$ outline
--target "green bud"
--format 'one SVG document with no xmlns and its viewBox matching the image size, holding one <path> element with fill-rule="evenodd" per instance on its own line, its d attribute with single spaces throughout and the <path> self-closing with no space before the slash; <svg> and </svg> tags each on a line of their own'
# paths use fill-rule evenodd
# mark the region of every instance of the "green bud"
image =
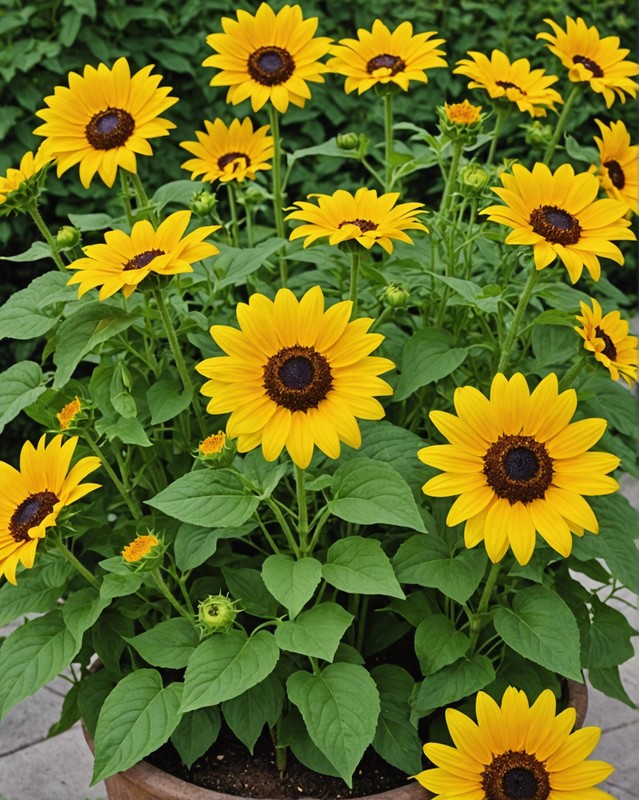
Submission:
<svg viewBox="0 0 639 800">
<path fill-rule="evenodd" d="M 224 595 L 211 595 L 198 604 L 197 624 L 200 629 L 203 636 L 215 633 L 225 633 L 229 631 L 233 624 L 238 612 L 237 603 Z"/>
<path fill-rule="evenodd" d="M 521 126 L 525 131 L 525 140 L 528 145 L 532 147 L 547 147 L 551 140 L 553 135 L 553 127 L 547 123 L 543 123 L 537 119 Z"/>
<path fill-rule="evenodd" d="M 404 283 L 392 282 L 385 287 L 382 296 L 382 301 L 392 308 L 404 308 L 407 304 L 410 297 L 410 294 Z"/>
<path fill-rule="evenodd" d="M 354 150 L 358 149 L 360 142 L 360 136 L 352 131 L 347 133 L 339 134 L 337 136 L 337 146 L 347 150 Z"/>
<path fill-rule="evenodd" d="M 69 250 L 79 244 L 81 238 L 81 234 L 79 230 L 72 226 L 65 225 L 59 228 L 56 237 L 56 242 L 59 249 L 64 251 Z"/>
<path fill-rule="evenodd" d="M 205 217 L 210 215 L 215 209 L 217 204 L 217 200 L 214 194 L 206 190 L 201 191 L 193 194 L 189 203 L 191 211 L 199 217 Z"/>
<path fill-rule="evenodd" d="M 471 164 L 460 170 L 460 182 L 465 186 L 473 190 L 481 190 L 489 181 L 489 173 L 479 165 Z"/>
</svg>

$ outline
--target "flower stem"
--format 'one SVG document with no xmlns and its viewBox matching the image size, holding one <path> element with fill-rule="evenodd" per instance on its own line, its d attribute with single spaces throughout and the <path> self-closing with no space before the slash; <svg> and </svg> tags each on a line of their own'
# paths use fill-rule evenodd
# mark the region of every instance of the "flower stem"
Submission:
<svg viewBox="0 0 639 800">
<path fill-rule="evenodd" d="M 493 137 L 490 146 L 487 158 L 486 165 L 491 165 L 494 159 L 498 142 L 500 135 L 504 119 L 506 118 L 506 112 L 501 109 L 497 109 L 496 114 L 495 126 L 493 132 Z"/>
<path fill-rule="evenodd" d="M 123 169 L 120 169 L 120 178 L 122 190 L 122 194 L 121 194 L 123 205 L 128 222 L 131 227 L 133 227 L 134 221 L 131 203 L 131 196 L 127 171 Z"/>
<path fill-rule="evenodd" d="M 448 209 L 449 202 L 456 182 L 456 178 L 463 146 L 461 142 L 455 141 L 453 144 L 453 153 L 449 172 L 447 178 L 445 187 L 440 206 L 439 213 L 443 215 Z"/>
<path fill-rule="evenodd" d="M 393 166 L 392 166 L 393 140 L 393 96 L 392 92 L 388 91 L 384 94 L 384 116 L 385 138 L 385 180 L 384 187 L 386 192 L 391 191 Z"/>
<path fill-rule="evenodd" d="M 569 388 L 573 388 L 572 384 L 575 378 L 583 372 L 585 365 L 585 360 L 581 355 L 580 358 L 577 360 L 560 380 L 560 389 L 563 390 Z"/>
<path fill-rule="evenodd" d="M 505 342 L 502 347 L 497 372 L 503 372 L 508 363 L 511 349 L 517 335 L 522 318 L 539 277 L 539 273 L 532 264 L 527 282 L 521 295 Z"/>
<path fill-rule="evenodd" d="M 59 535 L 53 538 L 58 550 L 64 557 L 96 590 L 100 591 L 100 583 L 95 576 L 90 573 L 62 541 Z"/>
<path fill-rule="evenodd" d="M 61 257 L 55 240 L 50 232 L 41 216 L 36 203 L 34 203 L 28 206 L 27 209 L 38 229 L 45 239 L 51 250 L 53 258 L 58 268 L 65 273 L 67 272 L 66 267 Z"/>
<path fill-rule="evenodd" d="M 157 567 L 150 572 L 158 588 L 162 594 L 176 611 L 182 616 L 194 624 L 194 619 L 175 597 L 160 574 L 160 570 Z"/>
<path fill-rule="evenodd" d="M 361 252 L 354 250 L 351 253 L 350 285 L 350 291 L 349 298 L 353 304 L 352 309 L 352 316 L 354 316 L 357 308 L 359 267 L 361 258 Z"/>
<path fill-rule="evenodd" d="M 563 132 L 572 106 L 580 90 L 580 86 L 577 82 L 573 87 L 571 92 L 565 102 L 561 113 L 557 121 L 554 132 L 543 159 L 543 163 L 549 164 L 558 143 L 560 137 Z"/>
<path fill-rule="evenodd" d="M 163 297 L 161 290 L 154 288 L 153 293 L 167 336 L 177 369 L 183 384 L 185 390 L 189 391 L 193 399 L 194 392 L 189 373 L 186 367 L 183 356 L 180 349 L 176 334 Z M 196 401 L 193 404 L 200 429 L 203 439 L 206 435 L 206 426 L 201 409 Z"/>
<path fill-rule="evenodd" d="M 126 485 L 118 477 L 96 441 L 92 437 L 87 430 L 83 430 L 81 435 L 95 454 L 101 461 L 101 465 L 111 480 L 124 501 L 132 516 L 133 520 L 138 521 L 143 517 L 143 513 L 139 507 L 136 500 Z"/>
<path fill-rule="evenodd" d="M 264 498 L 264 501 L 273 513 L 279 524 L 295 557 L 299 559 L 301 555 L 299 548 L 288 523 L 276 503 L 272 498 Z"/>
<path fill-rule="evenodd" d="M 500 569 L 500 562 L 492 563 L 484 588 L 475 617 L 471 621 L 471 632 L 469 648 L 469 656 L 473 655 L 482 628 L 481 617 L 486 613 L 489 603 Z"/>
<path fill-rule="evenodd" d="M 231 215 L 231 220 L 232 242 L 234 247 L 239 247 L 239 231 L 237 209 L 237 205 L 235 195 L 235 188 L 232 180 L 226 183 L 227 190 Z"/>
<path fill-rule="evenodd" d="M 158 219 L 154 209 L 148 197 L 140 179 L 138 173 L 132 173 L 132 182 L 137 196 L 138 210 L 142 211 L 154 225 L 158 225 Z"/>
<path fill-rule="evenodd" d="M 296 465 L 295 466 L 296 491 L 298 508 L 298 524 L 299 546 L 300 552 L 302 556 L 306 555 L 308 548 L 308 537 L 309 529 L 307 500 L 305 488 L 305 471 Z"/>
<path fill-rule="evenodd" d="M 273 205 L 277 236 L 283 239 L 285 238 L 285 232 L 283 214 L 283 207 L 281 172 L 281 161 L 282 155 L 278 111 L 269 103 L 269 117 L 274 146 L 273 165 L 272 173 L 273 183 Z M 286 262 L 281 251 L 278 257 L 281 286 L 285 288 L 288 275 Z"/>
</svg>

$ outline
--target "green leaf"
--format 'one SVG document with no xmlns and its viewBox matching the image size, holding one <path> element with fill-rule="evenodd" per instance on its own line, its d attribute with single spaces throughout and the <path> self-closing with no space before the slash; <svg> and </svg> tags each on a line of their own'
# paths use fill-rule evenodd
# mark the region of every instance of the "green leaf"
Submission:
<svg viewBox="0 0 639 800">
<path fill-rule="evenodd" d="M 202 470 L 190 473 L 181 477 L 147 502 L 151 506 L 181 521 L 205 527 L 236 527 L 243 524 L 254 512 L 259 504 L 259 498 L 246 494 L 246 490 L 240 478 L 230 470 L 222 469 L 214 472 L 210 470 Z"/>
<path fill-rule="evenodd" d="M 289 706 L 289 712 L 284 719 L 280 730 L 279 741 L 282 747 L 290 747 L 293 754 L 303 765 L 314 772 L 339 778 L 339 773 L 313 742 L 310 737 L 300 713 L 295 706 Z"/>
<path fill-rule="evenodd" d="M 192 400 L 192 392 L 182 388 L 176 374 L 166 371 L 158 380 L 153 382 L 146 395 L 151 415 L 151 424 L 156 425 L 171 420 L 187 408 Z"/>
<path fill-rule="evenodd" d="M 578 626 L 574 616 L 567 604 L 553 590 L 540 586 L 534 586 L 519 590 L 514 596 L 511 608 L 498 608 L 494 618 L 495 630 L 510 647 L 525 658 L 529 659 L 552 671 L 581 682 L 580 641 Z"/>
<path fill-rule="evenodd" d="M 68 217 L 72 225 L 82 232 L 108 230 L 113 228 L 115 220 L 109 215 L 105 213 L 91 213 L 87 214 L 69 214 Z"/>
<path fill-rule="evenodd" d="M 221 716 L 219 708 L 216 706 L 203 708 L 188 712 L 183 715 L 177 727 L 171 736 L 171 741 L 184 763 L 188 768 L 214 744 L 218 737 L 221 726 Z"/>
<path fill-rule="evenodd" d="M 96 653 L 107 669 L 116 673 L 120 673 L 120 657 L 126 645 L 125 639 L 133 635 L 133 621 L 109 608 L 96 622 L 92 630 L 92 643 Z"/>
<path fill-rule="evenodd" d="M 263 499 L 269 497 L 287 472 L 289 468 L 286 463 L 279 464 L 265 461 L 260 449 L 255 449 L 247 454 L 243 457 L 239 468 L 242 473 L 259 491 L 260 498 Z"/>
<path fill-rule="evenodd" d="M 255 272 L 276 252 L 282 248 L 286 240 L 272 237 L 254 248 L 235 248 L 219 244 L 220 254 L 215 261 L 215 272 L 223 276 L 216 284 L 218 290 L 227 286 L 244 284 L 247 277 Z"/>
<path fill-rule="evenodd" d="M 200 565 L 216 552 L 219 541 L 226 539 L 240 538 L 251 532 L 257 525 L 253 522 L 249 522 L 240 527 L 224 529 L 215 529 L 184 523 L 179 526 L 174 545 L 176 564 L 180 570 L 184 571 L 192 569 Z"/>
<path fill-rule="evenodd" d="M 3 678 L 0 682 L 0 720 L 4 717 L 12 707 L 44 686 L 69 665 L 79 648 L 73 635 L 65 626 L 61 610 L 56 609 L 43 616 L 28 621 L 12 632 L 7 638 L 0 649 L 0 674 Z"/>
<path fill-rule="evenodd" d="M 317 605 L 299 615 L 295 621 L 282 622 L 275 631 L 275 638 L 280 649 L 322 659 L 331 662 L 334 656 L 341 639 L 354 617 L 337 604 L 332 602 L 325 602 Z"/>
<path fill-rule="evenodd" d="M 264 583 L 260 572 L 256 569 L 240 567 L 223 567 L 222 572 L 228 588 L 233 597 L 240 602 L 242 609 L 258 617 L 269 619 L 278 616 L 278 603 L 268 591 Z"/>
<path fill-rule="evenodd" d="M 188 207 L 192 196 L 201 190 L 200 182 L 193 182 L 189 180 L 183 179 L 169 182 L 159 187 L 151 198 L 151 204 L 155 206 L 158 212 L 161 212 L 165 206 L 171 203 Z"/>
<path fill-rule="evenodd" d="M 436 588 L 459 603 L 464 603 L 472 596 L 481 581 L 485 571 L 486 555 L 483 549 L 465 550 L 456 555 L 452 554 L 449 546 L 439 537 L 429 534 L 420 536 L 414 536 L 402 544 L 393 560 L 395 572 L 400 582 Z"/>
<path fill-rule="evenodd" d="M 536 360 L 536 369 L 543 369 L 564 363 L 572 358 L 579 348 L 579 341 L 581 341 L 573 329 L 554 325 L 547 325 L 543 326 L 534 326 L 532 333 L 531 341 Z"/>
<path fill-rule="evenodd" d="M 122 597 L 136 592 L 140 587 L 142 583 L 142 577 L 138 574 L 131 572 L 127 574 L 108 573 L 104 577 L 100 589 L 100 597 L 107 600 L 118 597 Z"/>
<path fill-rule="evenodd" d="M 2 432 L 6 424 L 15 418 L 25 408 L 33 403 L 46 389 L 41 369 L 37 363 L 30 361 L 24 361 L 11 365 L 7 370 L 0 374 L 0 385 L 2 389 L 0 396 L 0 433 Z"/>
<path fill-rule="evenodd" d="M 252 754 L 256 742 L 260 735 L 265 724 L 272 728 L 276 725 L 282 711 L 284 696 L 284 691 L 281 681 L 272 673 L 267 678 L 238 696 L 222 703 L 222 710 L 226 722 L 235 735 L 247 748 Z"/>
<path fill-rule="evenodd" d="M 57 585 L 53 585 L 47 582 L 41 572 L 31 570 L 23 572 L 16 586 L 5 580 L 0 587 L 0 627 L 28 613 L 43 613 L 55 607 L 56 602 L 63 592 L 62 588 L 63 580 Z"/>
<path fill-rule="evenodd" d="M 199 635 L 191 623 L 186 619 L 179 617 L 160 622 L 152 628 L 127 640 L 146 662 L 154 666 L 175 669 L 180 669 L 186 667 L 190 657 L 199 643 Z"/>
<path fill-rule="evenodd" d="M 296 617 L 303 607 L 312 597 L 321 579 L 322 573 L 322 564 L 314 558 L 304 558 L 297 561 L 286 555 L 273 555 L 266 558 L 262 566 L 262 580 L 273 597 L 286 608 L 291 618 Z"/>
<path fill-rule="evenodd" d="M 70 595 L 62 607 L 63 618 L 66 626 L 75 638 L 79 647 L 81 645 L 84 632 L 92 627 L 102 612 L 111 602 L 111 598 L 101 597 L 95 589 L 88 587 L 77 591 Z"/>
<path fill-rule="evenodd" d="M 46 273 L 36 278 L 24 289 L 13 293 L 0 309 L 0 339 L 7 338 L 22 340 L 32 339 L 43 335 L 53 328 L 58 321 L 58 316 L 53 309 L 43 310 L 39 304 L 49 295 L 65 286 L 66 281 L 65 277 L 57 271 Z M 74 291 L 70 289 L 70 296 L 75 295 Z"/>
<path fill-rule="evenodd" d="M 634 649 L 631 638 L 637 633 L 628 622 L 624 614 L 593 597 L 592 602 L 593 617 L 589 632 L 587 651 L 585 655 L 585 666 L 589 669 L 610 667 L 623 663 L 634 656 Z"/>
<path fill-rule="evenodd" d="M 603 692 L 608 696 L 616 699 L 636 710 L 637 706 L 627 693 L 621 682 L 619 671 L 619 667 L 615 665 L 610 667 L 600 668 L 592 668 L 588 670 L 588 679 L 594 688 Z"/>
<path fill-rule="evenodd" d="M 164 688 L 160 674 L 153 669 L 137 669 L 121 680 L 106 699 L 99 716 L 95 736 L 94 769 L 91 785 L 116 773 L 128 769 L 168 740 L 180 720 L 179 708 L 183 685 L 175 682 Z"/>
<path fill-rule="evenodd" d="M 329 665 L 318 675 L 312 675 L 304 671 L 295 672 L 287 681 L 288 698 L 299 708 L 312 741 L 333 765 L 348 785 L 352 788 L 352 774 L 375 735 L 380 709 L 380 699 L 376 684 L 366 669 L 358 665 L 341 662 Z"/>
<path fill-rule="evenodd" d="M 329 549 L 327 555 L 327 561 L 322 570 L 323 577 L 331 585 L 340 590 L 354 594 L 381 595 L 404 599 L 405 596 L 396 578 L 390 561 L 383 551 L 379 541 L 356 536 L 352 536 L 335 542 Z"/>
<path fill-rule="evenodd" d="M 358 151 L 351 149 L 347 150 L 337 145 L 337 137 L 333 137 L 322 144 L 296 150 L 294 152 L 287 154 L 287 165 L 290 166 L 298 160 L 311 156 L 315 157 L 319 155 L 323 156 L 341 158 L 359 158 Z"/>
<path fill-rule="evenodd" d="M 450 374 L 462 364 L 469 352 L 468 348 L 455 348 L 451 346 L 452 338 L 447 332 L 434 328 L 425 328 L 414 334 L 408 341 L 404 349 L 401 374 L 393 398 L 395 402 L 404 400 L 419 388 L 433 382 L 437 381 Z"/>
<path fill-rule="evenodd" d="M 51 738 L 65 732 L 71 728 L 81 717 L 81 713 L 78 700 L 79 696 L 80 684 L 76 683 L 69 690 L 65 695 L 61 710 L 60 719 L 50 727 L 47 733 L 47 738 Z"/>
<path fill-rule="evenodd" d="M 383 664 L 372 669 L 371 674 L 377 686 L 380 696 L 381 711 L 372 745 L 376 752 L 389 763 L 407 774 L 414 774 L 420 771 L 421 765 L 422 742 L 415 727 L 410 720 L 410 712 L 409 699 L 414 688 L 414 681 L 408 672 L 401 667 L 391 664 Z"/>
<path fill-rule="evenodd" d="M 426 444 L 421 438 L 410 431 L 386 421 L 362 421 L 360 425 L 362 436 L 362 447 L 356 451 L 349 449 L 345 450 L 340 460 L 348 462 L 354 458 L 366 457 L 389 465 L 404 478 L 414 491 L 418 491 L 420 497 L 424 497 L 421 490 L 424 480 L 424 465 L 417 459 L 416 453 Z"/>
<path fill-rule="evenodd" d="M 272 634 L 263 630 L 249 638 L 239 631 L 215 635 L 204 640 L 196 649 L 190 659 L 186 670 L 184 694 L 181 711 L 185 712 L 206 706 L 214 705 L 236 697 L 265 679 L 275 669 L 279 656 L 279 649 Z"/>
<path fill-rule="evenodd" d="M 79 685 L 79 693 L 78 702 L 82 719 L 93 739 L 94 738 L 98 717 L 104 702 L 119 680 L 119 675 L 102 668 L 84 676 Z"/>
<path fill-rule="evenodd" d="M 20 263 L 37 261 L 47 258 L 53 259 L 52 251 L 47 243 L 39 241 L 37 241 L 32 243 L 30 247 L 25 252 L 10 256 L 0 256 L 0 260 Z M 64 276 L 60 275 L 60 279 Z"/>
<path fill-rule="evenodd" d="M 472 306 L 480 310 L 485 313 L 497 313 L 499 309 L 499 305 L 502 298 L 502 293 L 501 288 L 493 284 L 490 288 L 495 290 L 490 292 L 489 287 L 480 285 L 470 281 L 429 272 L 428 274 L 433 275 L 437 280 L 446 284 L 457 294 L 466 300 L 466 303 L 456 303 L 456 304 Z"/>
<path fill-rule="evenodd" d="M 616 430 L 625 435 L 633 438 L 637 437 L 637 421 L 636 400 L 631 391 L 624 385 L 612 381 L 609 377 L 592 379 L 588 384 L 588 391 L 593 393 L 588 399 L 580 400 L 580 408 L 586 416 L 599 417 L 605 417 Z M 601 398 L 605 398 L 605 403 L 601 403 Z"/>
<path fill-rule="evenodd" d="M 388 464 L 370 459 L 358 457 L 349 461 L 338 468 L 333 477 L 332 488 L 333 499 L 329 503 L 329 508 L 332 514 L 348 522 L 366 525 L 393 525 L 424 531 L 424 525 L 410 488 L 404 479 Z"/>
<path fill-rule="evenodd" d="M 449 618 L 440 614 L 434 614 L 421 621 L 415 632 L 415 651 L 418 658 L 423 675 L 430 675 L 443 667 L 456 661 L 467 653 L 470 641 L 467 636 L 456 628 Z"/>
<path fill-rule="evenodd" d="M 463 658 L 445 667 L 433 674 L 425 677 L 414 700 L 414 710 L 420 717 L 424 717 L 436 709 L 445 707 L 464 698 L 469 697 L 485 687 L 495 679 L 495 673 L 490 659 L 482 655 L 474 655 L 471 659 Z"/>
<path fill-rule="evenodd" d="M 144 428 L 138 419 L 134 418 L 126 418 L 120 417 L 115 422 L 102 426 L 96 423 L 96 431 L 100 434 L 105 434 L 109 441 L 117 439 L 126 444 L 133 444 L 142 447 L 150 447 L 152 444 L 148 437 Z"/>
<path fill-rule="evenodd" d="M 589 147 L 581 145 L 572 135 L 565 133 L 564 137 L 566 154 L 571 161 L 580 161 L 589 164 L 594 164 L 598 163 L 600 156 L 597 147 Z"/>
</svg>

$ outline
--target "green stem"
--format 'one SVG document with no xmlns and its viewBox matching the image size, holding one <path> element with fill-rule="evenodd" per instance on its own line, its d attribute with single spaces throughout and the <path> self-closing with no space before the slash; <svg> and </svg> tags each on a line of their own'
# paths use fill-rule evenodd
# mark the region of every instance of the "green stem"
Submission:
<svg viewBox="0 0 639 800">
<path fill-rule="evenodd" d="M 146 193 L 138 174 L 136 173 L 131 173 L 131 177 L 137 198 L 138 210 L 143 212 L 154 225 L 158 225 L 158 219 L 156 214 Z"/>
<path fill-rule="evenodd" d="M 461 142 L 455 141 L 453 144 L 453 153 L 449 172 L 447 177 L 445 189 L 442 198 L 439 211 L 440 215 L 444 215 L 448 209 L 449 202 L 456 182 L 456 178 L 463 146 Z"/>
<path fill-rule="evenodd" d="M 585 364 L 585 359 L 581 356 L 571 367 L 561 379 L 559 385 L 561 390 L 569 388 L 573 388 L 572 385 L 574 379 L 584 372 Z"/>
<path fill-rule="evenodd" d="M 350 282 L 350 291 L 349 298 L 353 304 L 352 309 L 352 316 L 355 316 L 357 308 L 359 267 L 361 258 L 361 253 L 357 250 L 352 250 L 351 255 Z"/>
<path fill-rule="evenodd" d="M 471 622 L 471 631 L 469 649 L 469 656 L 473 656 L 482 627 L 481 617 L 486 613 L 489 603 L 500 569 L 500 562 L 492 563 L 478 607 L 477 613 Z"/>
<path fill-rule="evenodd" d="M 390 192 L 392 184 L 392 176 L 393 168 L 392 164 L 393 142 L 393 96 L 392 92 L 388 91 L 384 94 L 384 117 L 385 139 L 385 180 L 384 184 L 385 192 Z"/>
<path fill-rule="evenodd" d="M 61 257 L 55 240 L 50 232 L 41 216 L 36 203 L 34 203 L 28 206 L 27 209 L 38 229 L 45 239 L 51 250 L 53 259 L 60 270 L 67 274 L 67 270 Z"/>
<path fill-rule="evenodd" d="M 365 595 L 362 599 L 362 603 L 359 611 L 357 623 L 358 627 L 355 647 L 361 654 L 363 646 L 366 628 L 366 619 L 368 610 L 369 596 Z"/>
<path fill-rule="evenodd" d="M 133 227 L 134 221 L 131 203 L 130 201 L 131 195 L 129 185 L 128 173 L 125 169 L 119 169 L 122 192 L 122 199 L 123 205 L 128 222 L 131 227 Z"/>
<path fill-rule="evenodd" d="M 370 333 L 374 332 L 384 324 L 393 316 L 394 308 L 390 306 L 386 306 L 382 312 L 373 323 L 369 331 Z"/>
<path fill-rule="evenodd" d="M 263 534 L 269 545 L 275 554 L 279 555 L 280 551 L 278 547 L 268 531 L 260 516 L 256 510 L 255 516 L 259 526 Z"/>
<path fill-rule="evenodd" d="M 276 226 L 276 230 L 278 238 L 285 239 L 285 231 L 283 215 L 283 207 L 281 172 L 281 159 L 282 155 L 278 113 L 272 104 L 269 104 L 269 117 L 274 146 L 273 165 L 272 171 L 273 187 L 273 206 Z M 278 257 L 281 286 L 285 288 L 288 276 L 287 272 L 288 268 L 281 251 Z"/>
<path fill-rule="evenodd" d="M 540 274 L 532 264 L 527 282 L 521 295 L 505 342 L 502 347 L 497 372 L 503 372 L 508 363 L 510 352 L 518 332 L 521 321 Z"/>
<path fill-rule="evenodd" d="M 384 179 L 380 175 L 367 160 L 365 157 L 361 157 L 361 162 L 364 167 L 379 183 L 383 188 L 385 185 Z"/>
<path fill-rule="evenodd" d="M 308 548 L 308 535 L 309 531 L 307 498 L 305 488 L 305 471 L 296 465 L 295 466 L 296 491 L 298 508 L 298 524 L 299 546 L 300 552 L 302 556 L 306 555 Z"/>
<path fill-rule="evenodd" d="M 64 557 L 96 590 L 100 591 L 100 583 L 95 576 L 91 574 L 61 540 L 60 536 L 55 536 L 54 539 L 55 544 L 58 550 Z"/>
<path fill-rule="evenodd" d="M 580 84 L 576 83 L 565 102 L 561 113 L 557 121 L 554 132 L 543 159 L 543 163 L 549 164 L 558 143 L 560 137 L 563 132 L 572 106 L 580 90 Z"/>
<path fill-rule="evenodd" d="M 506 118 L 506 112 L 499 108 L 496 113 L 497 114 L 491 142 L 487 158 L 486 165 L 491 165 L 494 159 L 495 154 L 504 119 Z"/>
<path fill-rule="evenodd" d="M 132 493 L 129 489 L 118 477 L 97 443 L 86 429 L 82 431 L 82 438 L 86 441 L 90 448 L 101 461 L 101 465 L 111 480 L 124 501 L 131 514 L 134 521 L 138 521 L 144 516 L 136 501 Z"/>
<path fill-rule="evenodd" d="M 280 526 L 295 557 L 299 559 L 301 555 L 299 548 L 292 533 L 291 529 L 275 501 L 271 498 L 264 498 L 264 501 L 271 510 L 276 518 Z"/>
<path fill-rule="evenodd" d="M 193 404 L 200 429 L 203 439 L 206 435 L 206 424 L 200 407 L 195 396 L 189 373 L 179 346 L 178 339 L 166 306 L 162 292 L 158 289 L 154 289 L 153 293 L 167 336 L 174 359 L 177 368 L 185 390 L 190 392 L 195 401 Z"/>
<path fill-rule="evenodd" d="M 236 199 L 235 196 L 235 188 L 232 180 L 226 183 L 231 216 L 231 220 L 232 242 L 234 247 L 239 248 L 239 230 Z"/>
<path fill-rule="evenodd" d="M 176 611 L 192 623 L 195 624 L 194 619 L 175 597 L 160 574 L 160 570 L 156 567 L 155 569 L 151 570 L 150 574 L 153 578 L 158 588 L 162 594 Z"/>
</svg>

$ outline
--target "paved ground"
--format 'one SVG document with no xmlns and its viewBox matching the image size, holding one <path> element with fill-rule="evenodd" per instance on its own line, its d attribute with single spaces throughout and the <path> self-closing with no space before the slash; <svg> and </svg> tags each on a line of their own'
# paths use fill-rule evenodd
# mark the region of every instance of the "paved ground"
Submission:
<svg viewBox="0 0 639 800">
<path fill-rule="evenodd" d="M 106 792 L 103 783 L 89 789 L 92 759 L 78 725 L 54 739 L 46 739 L 47 730 L 58 719 L 67 683 L 57 679 L 12 710 L 0 725 L 0 800 L 105 800 Z M 589 710 L 586 724 L 598 725 L 604 731 L 594 756 L 615 765 L 616 771 L 603 787 L 618 800 L 636 800 L 639 796 L 639 761 L 636 756 L 639 739 L 639 712 L 590 688 L 589 694 Z M 639 706 L 639 650 L 636 638 L 635 657 L 622 667 L 622 677 L 629 695 Z M 625 492 L 639 509 L 639 482 L 635 481 L 626 485 Z M 628 611 L 628 618 L 635 629 L 639 629 L 639 617 L 635 598 L 628 592 L 628 598 L 635 601 L 634 608 Z M 0 629 L 0 635 L 6 635 L 9 629 Z"/>
</svg>

